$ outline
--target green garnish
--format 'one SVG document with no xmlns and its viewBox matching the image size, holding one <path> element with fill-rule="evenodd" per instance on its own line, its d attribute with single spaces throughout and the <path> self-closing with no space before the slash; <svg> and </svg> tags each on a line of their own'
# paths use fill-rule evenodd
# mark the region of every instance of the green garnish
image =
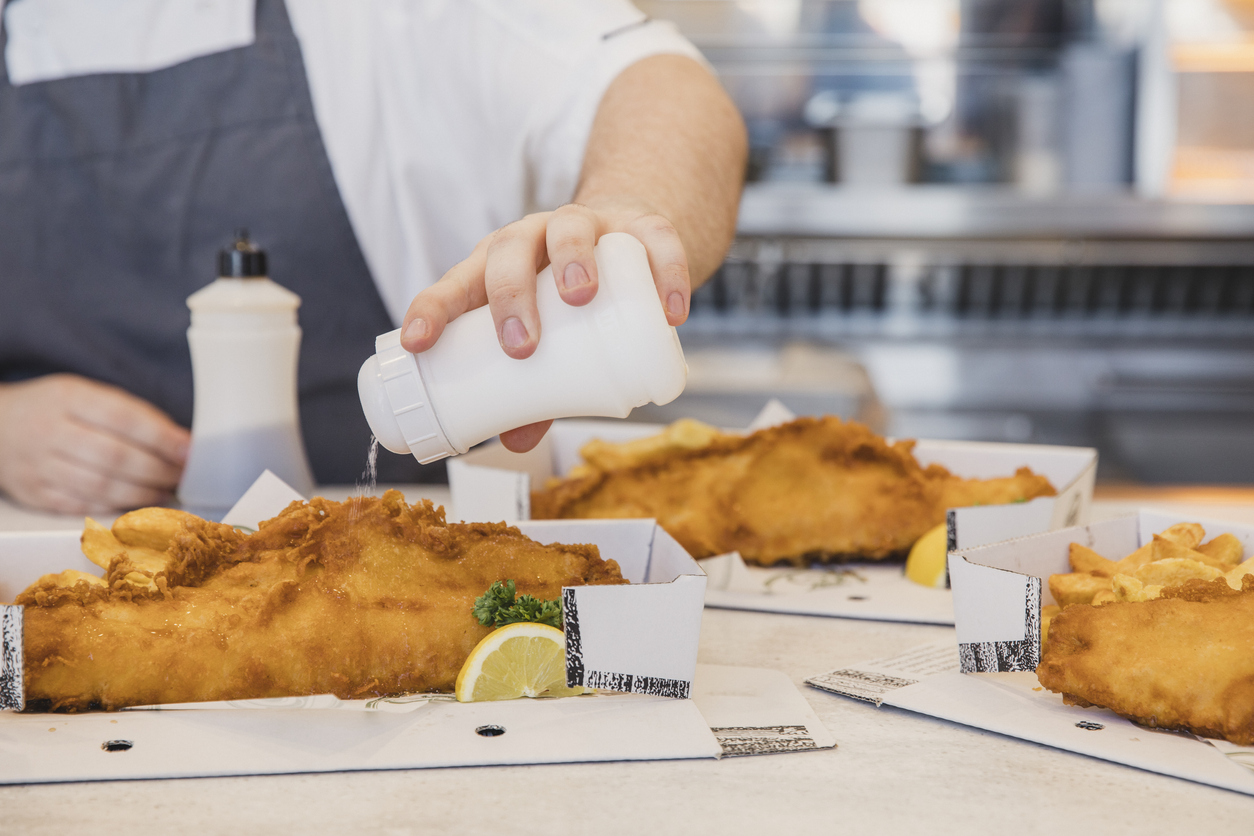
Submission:
<svg viewBox="0 0 1254 836">
<path fill-rule="evenodd" d="M 535 622 L 562 629 L 562 619 L 560 599 L 542 600 L 527 594 L 516 597 L 516 586 L 513 580 L 495 581 L 486 592 L 475 600 L 472 612 L 480 624 L 497 628 L 510 624 L 522 622 Z"/>
</svg>

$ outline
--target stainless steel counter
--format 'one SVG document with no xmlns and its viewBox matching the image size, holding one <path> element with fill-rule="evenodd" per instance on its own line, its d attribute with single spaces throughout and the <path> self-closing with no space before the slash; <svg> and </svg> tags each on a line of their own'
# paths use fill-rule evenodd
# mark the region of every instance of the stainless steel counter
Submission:
<svg viewBox="0 0 1254 836">
<path fill-rule="evenodd" d="M 1055 196 L 1035 196 L 1007 187 L 907 186 L 862 188 L 821 184 L 751 183 L 745 188 L 737 230 L 743 236 L 1000 239 L 1011 238 L 1203 239 L 1254 238 L 1254 206 L 1140 199 L 1130 192 L 1090 193 L 1063 192 Z"/>
</svg>

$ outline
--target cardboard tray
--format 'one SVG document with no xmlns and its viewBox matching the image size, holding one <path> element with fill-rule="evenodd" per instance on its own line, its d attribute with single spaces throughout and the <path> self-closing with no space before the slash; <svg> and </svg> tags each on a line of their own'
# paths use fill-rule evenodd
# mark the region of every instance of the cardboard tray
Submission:
<svg viewBox="0 0 1254 836">
<path fill-rule="evenodd" d="M 1067 706 L 1060 695 L 1042 689 L 1034 674 L 1040 659 L 1040 613 L 1042 605 L 1054 603 L 1048 589 L 1048 575 L 1069 572 L 1069 543 L 1079 542 L 1112 559 L 1126 555 L 1169 526 L 1181 522 L 1201 522 L 1208 538 L 1229 532 L 1241 540 L 1247 555 L 1254 551 L 1254 526 L 1181 515 L 1142 511 L 1135 515 L 951 552 L 949 559 L 956 624 L 956 641 L 921 647 L 900 656 L 851 666 L 808 679 L 811 685 L 850 697 L 893 706 L 1121 764 L 1254 795 L 1254 750 L 1178 732 L 1147 729 L 1104 709 Z"/>
<path fill-rule="evenodd" d="M 1228 532 L 1240 539 L 1247 555 L 1254 553 L 1254 526 L 1142 510 L 1138 514 L 977 547 L 950 551 L 949 568 L 953 591 L 962 672 L 995 672 L 1034 671 L 1040 661 L 1040 610 L 1043 605 L 1055 603 L 1048 589 L 1048 576 L 1071 571 L 1068 559 L 1069 543 L 1078 542 L 1116 560 L 1152 539 L 1152 535 L 1180 522 L 1197 522 L 1204 526 L 1207 539 Z"/>
<path fill-rule="evenodd" d="M 706 605 L 721 608 L 924 623 L 954 624 L 952 602 L 947 590 L 927 590 L 905 579 L 899 566 L 869 562 L 803 570 L 748 567 L 737 553 L 702 560 L 711 580 L 706 591 Z M 1097 462 L 1097 451 L 1087 448 L 934 440 L 918 440 L 914 452 L 921 465 L 937 463 L 962 476 L 986 478 L 1008 475 L 1025 465 L 1051 479 L 1059 494 L 1018 504 L 951 509 L 947 516 L 949 548 L 953 550 L 1088 522 Z M 525 454 L 511 453 L 495 442 L 448 461 L 452 516 L 473 521 L 527 520 L 530 516 L 530 489 L 580 463 L 579 449 L 589 440 L 626 441 L 662 432 L 662 425 L 604 420 L 568 420 L 556 422 L 538 446 Z M 768 404 L 750 430 L 792 419 L 793 415 L 775 404 Z"/>
<path fill-rule="evenodd" d="M 631 586 L 565 588 L 563 593 L 568 641 L 567 682 L 623 692 L 559 700 L 531 700 L 462 704 L 448 695 L 421 694 L 367 701 L 344 701 L 328 695 L 63 715 L 0 712 L 0 783 L 214 776 L 477 765 L 692 758 L 801 751 L 835 747 L 835 741 L 785 675 L 774 671 L 695 664 L 705 578 L 697 563 L 651 520 L 529 522 L 519 526 L 537 541 L 596 543 L 605 557 L 618 561 Z M 9 600 L 40 576 L 70 568 L 99 572 L 80 552 L 78 531 L 0 532 L 0 600 Z M 0 693 L 11 707 L 22 704 L 22 606 L 0 606 L 4 645 L 0 661 Z M 223 521 L 253 528 L 299 495 L 266 473 Z"/>
<path fill-rule="evenodd" d="M 1011 505 L 954 509 L 952 520 L 956 549 L 1087 522 L 1096 470 L 1097 452 L 1091 448 L 920 439 L 913 453 L 922 466 L 937 463 L 966 478 L 989 478 L 1009 475 L 1025 464 L 1048 478 L 1058 491 L 1058 495 Z M 658 434 L 666 428 L 662 425 L 621 421 L 575 419 L 558 421 L 535 448 L 525 453 L 511 453 L 496 441 L 448 461 L 452 518 L 468 521 L 530 520 L 530 492 L 551 478 L 566 473 L 582 461 L 578 450 L 591 439 L 621 442 Z"/>
<path fill-rule="evenodd" d="M 120 711 L 61 715 L 0 712 L 0 784 L 299 773 L 470 766 L 706 758 L 811 751 L 836 747 L 836 742 L 786 675 L 772 670 L 698 664 L 692 698 L 684 700 L 629 694 L 599 694 L 558 700 L 544 699 L 461 704 L 449 695 L 418 695 L 367 701 L 342 701 L 330 695 L 233 703 L 206 703 Z"/>
<path fill-rule="evenodd" d="M 689 696 L 696 659 L 706 578 L 701 568 L 675 540 L 651 520 L 618 520 L 614 521 L 535 521 L 518 524 L 523 533 L 542 543 L 591 543 L 597 545 L 603 558 L 616 560 L 630 585 L 565 587 L 562 592 L 564 628 L 567 639 L 566 677 L 569 685 L 683 699 Z M 0 533 L 0 600 L 9 600 L 44 574 L 70 568 L 100 573 L 80 552 L 78 531 Z M 22 682 L 22 606 L 0 605 L 0 708 L 20 708 L 25 704 Z M 258 522 L 274 515 L 299 495 L 267 471 L 224 518 L 227 523 L 255 528 Z"/>
</svg>

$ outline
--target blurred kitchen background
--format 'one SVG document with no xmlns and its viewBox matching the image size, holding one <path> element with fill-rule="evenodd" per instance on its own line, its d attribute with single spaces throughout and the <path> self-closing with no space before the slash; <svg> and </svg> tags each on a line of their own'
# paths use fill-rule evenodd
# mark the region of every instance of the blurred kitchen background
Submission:
<svg viewBox="0 0 1254 836">
<path fill-rule="evenodd" d="M 688 389 L 676 404 L 636 411 L 640 419 L 667 420 L 687 414 L 724 425 L 743 426 L 770 395 L 801 413 L 837 412 L 895 436 L 1091 445 L 1100 448 L 1099 478 L 1105 482 L 1254 484 L 1254 0 L 636 0 L 646 14 L 675 22 L 703 51 L 744 113 L 753 146 L 737 241 L 720 272 L 694 295 L 691 320 L 680 329 L 692 373 Z"/>
</svg>

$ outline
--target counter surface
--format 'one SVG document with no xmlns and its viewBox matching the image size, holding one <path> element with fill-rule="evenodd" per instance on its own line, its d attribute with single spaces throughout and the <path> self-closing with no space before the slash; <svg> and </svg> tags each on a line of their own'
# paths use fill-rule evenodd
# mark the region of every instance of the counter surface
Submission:
<svg viewBox="0 0 1254 836">
<path fill-rule="evenodd" d="M 675 833 L 830 832 L 970 834 L 999 833 L 1168 833 L 1249 834 L 1254 798 L 1045 747 L 891 708 L 880 708 L 806 687 L 803 679 L 845 665 L 892 654 L 953 634 L 950 628 L 708 609 L 704 614 L 699 659 L 707 663 L 775 668 L 789 675 L 839 742 L 837 750 L 697 761 L 449 769 L 0 787 L 0 831 L 33 835 L 116 831 L 131 836 L 187 832 L 249 834 L 254 833 L 503 834 L 585 832 L 599 834 Z M 1109 518 L 1143 507 L 1254 523 L 1254 505 L 1173 501 L 1167 494 L 1150 501 L 1097 500 L 1094 518 Z M 0 530 L 79 528 L 82 519 L 31 514 L 0 501 Z M 447 488 L 421 485 L 406 495 L 447 502 Z M 325 494 L 342 497 L 352 489 L 339 489 Z"/>
</svg>

